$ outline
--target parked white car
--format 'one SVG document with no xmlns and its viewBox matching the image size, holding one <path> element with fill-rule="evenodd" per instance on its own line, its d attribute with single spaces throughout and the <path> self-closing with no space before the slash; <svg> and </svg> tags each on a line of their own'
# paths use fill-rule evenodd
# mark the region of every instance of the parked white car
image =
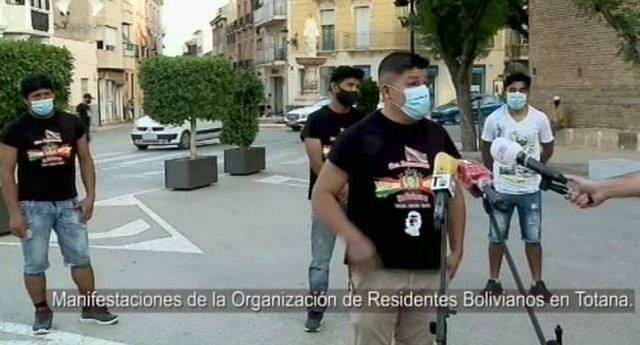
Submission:
<svg viewBox="0 0 640 345">
<path fill-rule="evenodd" d="M 189 148 L 191 139 L 190 126 L 189 122 L 186 122 L 180 126 L 175 126 L 163 125 L 155 121 L 146 115 L 135 121 L 134 127 L 131 133 L 131 138 L 134 145 L 141 150 L 145 150 L 150 146 L 177 146 L 178 148 L 185 149 Z M 219 139 L 222 129 L 222 121 L 217 121 L 197 120 L 197 141 Z"/>
<path fill-rule="evenodd" d="M 295 109 L 290 111 L 286 114 L 286 118 L 287 126 L 295 131 L 299 131 L 305 126 L 308 116 L 312 113 L 318 110 L 324 106 L 330 104 L 330 98 L 321 99 L 321 100 L 310 106 Z"/>
</svg>

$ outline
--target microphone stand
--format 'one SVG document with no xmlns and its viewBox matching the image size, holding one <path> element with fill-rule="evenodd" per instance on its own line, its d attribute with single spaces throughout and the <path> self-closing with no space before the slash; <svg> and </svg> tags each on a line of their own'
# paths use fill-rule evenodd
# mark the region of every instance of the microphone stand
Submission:
<svg viewBox="0 0 640 345">
<path fill-rule="evenodd" d="M 502 229 L 499 228 L 494 214 L 494 210 L 503 210 L 504 205 L 498 200 L 488 197 L 486 193 L 482 193 L 483 204 L 485 211 L 489 216 L 490 222 L 493 229 L 495 230 L 509 267 L 518 289 L 519 293 L 526 296 L 527 292 L 520 276 L 514 260 L 506 243 Z M 556 339 L 547 341 L 542 330 L 537 317 L 532 307 L 527 306 L 526 309 L 540 345 L 563 345 L 562 340 L 563 329 L 559 324 L 555 330 Z M 555 191 L 559 190 L 560 185 L 554 184 L 548 181 L 551 184 L 544 186 Z"/>
<path fill-rule="evenodd" d="M 434 220 L 434 225 L 435 231 L 441 234 L 440 272 L 440 281 L 439 296 L 445 296 L 447 292 L 448 279 L 447 274 L 447 263 L 448 225 L 448 206 L 450 197 L 447 191 L 437 191 L 435 197 Z M 436 321 L 430 323 L 430 333 L 436 335 L 436 345 L 447 345 L 447 318 L 457 312 L 447 306 L 443 307 L 437 307 L 437 314 Z"/>
</svg>

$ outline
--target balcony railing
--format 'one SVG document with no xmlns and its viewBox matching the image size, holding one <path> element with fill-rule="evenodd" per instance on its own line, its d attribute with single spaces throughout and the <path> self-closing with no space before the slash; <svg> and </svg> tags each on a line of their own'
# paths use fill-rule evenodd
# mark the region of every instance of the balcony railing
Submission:
<svg viewBox="0 0 640 345">
<path fill-rule="evenodd" d="M 286 49 L 283 47 L 279 47 L 272 46 L 268 47 L 265 47 L 256 51 L 256 64 L 267 64 L 272 63 L 278 61 L 285 61 L 287 57 L 286 54 Z"/>
<path fill-rule="evenodd" d="M 49 30 L 49 16 L 48 14 L 33 10 L 31 10 L 31 16 L 32 28 L 35 30 L 39 31 L 48 32 Z"/>
<path fill-rule="evenodd" d="M 506 48 L 506 52 L 507 58 L 511 59 L 512 60 L 528 60 L 529 58 L 529 48 L 528 44 L 522 44 L 520 45 L 508 45 Z"/>
<path fill-rule="evenodd" d="M 338 44 L 336 49 L 350 51 L 365 50 L 397 50 L 408 49 L 410 46 L 410 37 L 409 32 L 400 31 L 396 32 L 384 32 L 368 31 L 370 32 L 337 33 L 335 38 Z M 416 36 L 416 42 L 419 42 L 419 38 Z"/>
<path fill-rule="evenodd" d="M 254 15 L 256 26 L 265 25 L 270 22 L 278 21 L 282 21 L 286 20 L 286 2 L 283 0 L 270 0 L 265 3 L 259 8 L 254 11 Z"/>
</svg>

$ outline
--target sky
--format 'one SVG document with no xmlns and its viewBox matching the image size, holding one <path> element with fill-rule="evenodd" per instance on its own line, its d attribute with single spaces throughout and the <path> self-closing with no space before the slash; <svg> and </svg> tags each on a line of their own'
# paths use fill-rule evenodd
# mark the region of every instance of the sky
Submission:
<svg viewBox="0 0 640 345">
<path fill-rule="evenodd" d="M 165 0 L 163 8 L 163 20 L 166 34 L 164 40 L 165 49 L 163 50 L 164 55 L 173 56 L 182 54 L 184 42 L 189 39 L 196 30 L 205 28 L 209 28 L 209 23 L 217 14 L 217 9 L 225 4 L 227 0 Z"/>
</svg>

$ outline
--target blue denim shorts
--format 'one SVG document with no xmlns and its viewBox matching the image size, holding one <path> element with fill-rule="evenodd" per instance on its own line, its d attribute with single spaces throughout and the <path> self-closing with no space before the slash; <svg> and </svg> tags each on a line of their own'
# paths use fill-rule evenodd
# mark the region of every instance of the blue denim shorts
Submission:
<svg viewBox="0 0 640 345">
<path fill-rule="evenodd" d="M 63 257 L 65 266 L 70 267 L 82 267 L 90 264 L 87 227 L 81 221 L 81 209 L 76 199 L 60 201 L 20 201 L 20 208 L 25 219 L 27 228 L 31 233 L 31 238 L 21 240 L 24 259 L 24 274 L 33 275 L 45 272 L 49 267 L 48 253 L 49 249 L 51 230 L 56 232 L 59 246 Z"/>
<path fill-rule="evenodd" d="M 509 236 L 509 231 L 513 213 L 517 208 L 520 228 L 521 237 L 524 242 L 533 244 L 540 243 L 541 239 L 541 219 L 542 215 L 541 208 L 541 191 L 535 193 L 525 194 L 508 194 L 498 193 L 505 202 L 508 207 L 506 212 L 494 210 L 494 213 L 498 227 L 502 230 L 503 236 L 506 240 Z M 490 225 L 489 240 L 493 243 L 499 243 L 499 239 L 496 235 L 494 227 Z"/>
</svg>

